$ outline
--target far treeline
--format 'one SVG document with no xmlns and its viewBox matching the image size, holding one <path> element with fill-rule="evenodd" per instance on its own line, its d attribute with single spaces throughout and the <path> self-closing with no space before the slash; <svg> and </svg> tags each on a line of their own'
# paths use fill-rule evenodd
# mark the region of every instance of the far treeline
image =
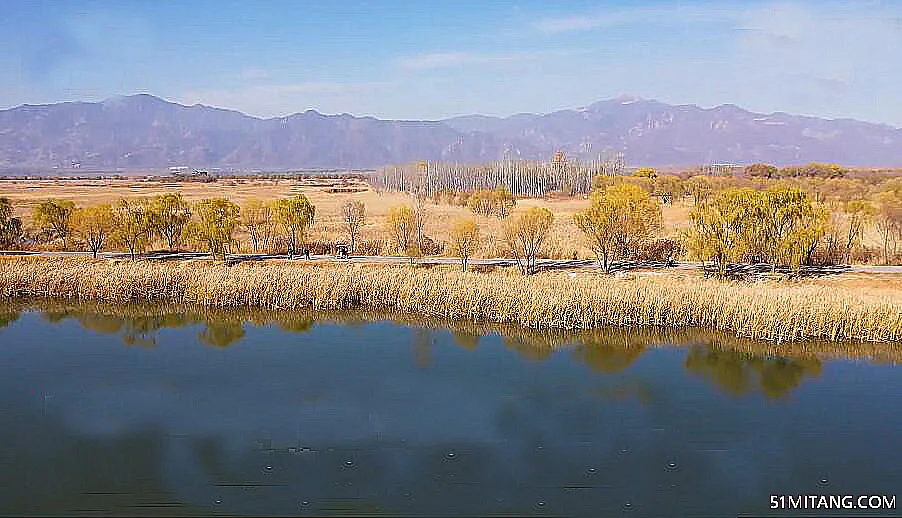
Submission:
<svg viewBox="0 0 902 518">
<path fill-rule="evenodd" d="M 762 163 L 746 167 L 746 175 L 721 177 L 664 175 L 651 168 L 639 168 L 633 176 L 595 175 L 587 207 L 566 218 L 573 222 L 572 242 L 587 244 L 603 270 L 610 271 L 615 260 L 656 261 L 668 264 L 680 257 L 712 262 L 722 276 L 730 263 L 765 263 L 775 267 L 882 261 L 887 264 L 899 263 L 897 244 L 902 238 L 902 177 L 879 175 L 852 177 L 838 165 L 818 164 L 780 169 Z M 315 206 L 303 195 L 266 201 L 253 199 L 240 207 L 226 198 L 208 198 L 191 204 L 175 192 L 148 198 L 124 198 L 113 204 L 77 208 L 72 201 L 48 199 L 35 206 L 30 228 L 25 228 L 7 199 L 0 199 L 0 244 L 3 248 L 80 249 L 94 253 L 112 249 L 128 251 L 132 258 L 149 249 L 204 250 L 219 258 L 236 251 L 300 254 L 305 250 L 324 251 L 322 243 L 310 243 L 309 232 L 317 214 Z M 501 231 L 493 236 L 526 275 L 537 271 L 537 259 L 547 256 L 545 243 L 557 219 L 550 209 L 539 207 L 515 210 L 517 199 L 506 186 L 468 190 L 413 193 L 411 203 L 392 207 L 381 225 L 383 240 L 361 241 L 361 229 L 367 221 L 364 202 L 351 199 L 339 209 L 348 253 L 402 255 L 410 258 L 447 253 L 459 257 L 464 270 L 470 258 L 479 255 L 481 235 L 487 230 L 478 217 L 499 218 Z M 428 236 L 424 233 L 432 202 L 467 206 L 474 215 L 453 220 L 443 236 Z M 662 206 L 676 203 L 689 204 L 688 226 L 674 235 L 663 236 Z M 880 236 L 880 249 L 863 246 L 863 235 L 873 230 Z M 243 243 L 237 237 L 239 230 L 247 236 Z"/>
</svg>

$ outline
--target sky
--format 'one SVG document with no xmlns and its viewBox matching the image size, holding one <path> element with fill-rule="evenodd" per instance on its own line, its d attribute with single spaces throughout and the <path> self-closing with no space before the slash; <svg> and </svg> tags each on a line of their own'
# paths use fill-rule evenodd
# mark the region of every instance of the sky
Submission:
<svg viewBox="0 0 902 518">
<path fill-rule="evenodd" d="M 764 113 L 777 111 L 834 118 L 853 118 L 902 126 L 902 1 L 884 0 L 767 2 L 517 1 L 486 0 L 274 1 L 184 0 L 128 1 L 3 0 L 0 11 L 0 107 L 79 100 L 94 101 L 122 94 L 147 93 L 185 104 L 199 103 L 239 110 L 256 116 L 271 117 L 309 110 L 398 119 L 436 119 L 476 113 L 503 116 L 522 112 L 545 113 L 624 95 L 709 107 L 728 103 Z"/>
</svg>

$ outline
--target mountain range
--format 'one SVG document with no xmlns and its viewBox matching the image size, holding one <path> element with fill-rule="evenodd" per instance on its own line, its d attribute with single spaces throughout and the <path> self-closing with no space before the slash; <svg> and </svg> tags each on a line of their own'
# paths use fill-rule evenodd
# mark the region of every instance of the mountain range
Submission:
<svg viewBox="0 0 902 518">
<path fill-rule="evenodd" d="M 24 105 L 0 111 L 0 169 L 51 168 L 142 169 L 178 166 L 233 169 L 364 168 L 421 160 L 476 162 L 503 158 L 548 159 L 559 149 L 572 157 L 587 159 L 622 151 L 628 164 L 655 166 L 695 166 L 704 164 L 765 162 L 782 165 L 812 161 L 834 162 L 852 166 L 902 166 L 902 129 L 848 119 L 826 119 L 781 113 L 759 114 L 729 104 L 706 109 L 693 105 L 675 105 L 632 97 L 603 100 L 585 107 L 542 114 L 519 114 L 504 118 L 474 115 L 436 121 L 388 120 L 348 115 L 325 115 L 312 110 L 276 118 L 258 118 L 232 110 L 199 105 L 185 106 L 145 94 L 116 97 L 99 102 L 70 102 L 42 105 Z"/>
</svg>

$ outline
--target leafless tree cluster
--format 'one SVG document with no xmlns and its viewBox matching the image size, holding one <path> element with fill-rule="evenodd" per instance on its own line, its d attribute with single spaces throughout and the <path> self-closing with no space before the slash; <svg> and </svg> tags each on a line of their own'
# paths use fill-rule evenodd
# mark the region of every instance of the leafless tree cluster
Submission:
<svg viewBox="0 0 902 518">
<path fill-rule="evenodd" d="M 381 190 L 409 192 L 429 197 L 440 192 L 470 192 L 482 189 L 493 189 L 505 186 L 514 196 L 541 196 L 554 191 L 562 191 L 570 193 L 588 194 L 592 189 L 594 177 L 601 175 L 613 176 L 621 173 L 624 168 L 624 159 L 621 153 L 608 158 L 589 161 L 566 160 L 556 156 L 554 160 L 548 162 L 503 160 L 479 164 L 468 164 L 425 162 L 381 168 L 374 176 L 374 187 Z"/>
</svg>

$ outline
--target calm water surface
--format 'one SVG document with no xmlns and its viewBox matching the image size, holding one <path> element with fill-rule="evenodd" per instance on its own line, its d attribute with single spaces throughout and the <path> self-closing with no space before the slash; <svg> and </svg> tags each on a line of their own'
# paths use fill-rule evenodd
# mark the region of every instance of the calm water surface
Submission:
<svg viewBox="0 0 902 518">
<path fill-rule="evenodd" d="M 623 336 L 551 349 L 516 338 L 380 322 L 348 324 L 304 319 L 249 323 L 246 318 L 127 317 L 76 310 L 9 310 L 0 314 L 0 490 L 0 513 L 256 514 L 513 515 L 593 516 L 768 515 L 769 494 L 902 494 L 902 372 L 898 366 L 857 361 L 753 356 L 704 344 L 662 348 Z"/>
</svg>

